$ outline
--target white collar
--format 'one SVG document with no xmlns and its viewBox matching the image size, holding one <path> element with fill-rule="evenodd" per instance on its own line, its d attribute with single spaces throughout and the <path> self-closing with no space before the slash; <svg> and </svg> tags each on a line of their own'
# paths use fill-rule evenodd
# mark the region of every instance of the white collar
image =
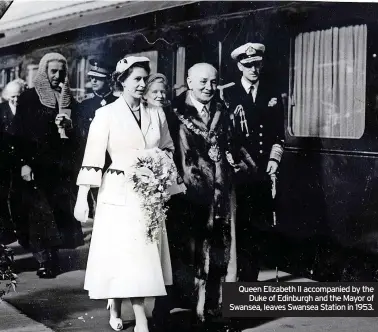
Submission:
<svg viewBox="0 0 378 332">
<path fill-rule="evenodd" d="M 16 113 L 16 107 L 12 104 L 9 102 L 8 103 L 12 113 L 13 113 L 14 116 Z"/>
<path fill-rule="evenodd" d="M 196 108 L 200 115 L 202 111 L 204 106 L 208 109 L 207 110 L 208 112 L 210 109 L 210 105 L 211 101 L 206 104 L 203 104 L 195 99 L 192 95 L 192 92 L 190 92 L 189 95 L 190 98 L 194 107 Z"/>
<path fill-rule="evenodd" d="M 255 84 L 251 84 L 253 83 L 247 81 L 247 79 L 243 76 L 242 75 L 241 82 L 241 83 L 247 94 L 251 93 L 250 92 L 251 86 L 254 86 L 255 89 L 254 90 L 255 94 L 257 92 L 259 84 L 259 79 Z"/>
</svg>

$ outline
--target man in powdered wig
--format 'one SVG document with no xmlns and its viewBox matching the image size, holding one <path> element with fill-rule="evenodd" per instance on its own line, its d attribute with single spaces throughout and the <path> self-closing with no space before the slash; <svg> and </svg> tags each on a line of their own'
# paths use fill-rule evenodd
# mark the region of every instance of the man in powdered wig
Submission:
<svg viewBox="0 0 378 332">
<path fill-rule="evenodd" d="M 74 195 L 73 191 L 75 176 L 73 172 L 73 163 L 77 140 L 72 129 L 71 112 L 74 108 L 74 101 L 70 89 L 67 74 L 67 60 L 59 53 L 48 53 L 41 59 L 34 83 L 35 87 L 26 91 L 20 96 L 17 122 L 22 139 L 18 147 L 18 154 L 21 165 L 20 174 L 23 180 L 23 199 L 24 209 L 20 209 L 24 215 L 25 225 L 19 235 L 21 244 L 30 249 L 40 265 L 37 274 L 40 278 L 53 278 L 59 273 L 58 248 L 74 248 L 83 243 L 83 236 L 80 223 L 73 217 Z"/>
<path fill-rule="evenodd" d="M 179 174 L 187 189 L 185 194 L 176 195 L 174 203 L 171 207 L 172 221 L 168 227 L 175 287 L 179 287 L 178 293 L 189 295 L 198 328 L 209 327 L 208 323 L 212 323 L 214 316 L 220 316 L 221 300 L 221 283 L 236 281 L 236 252 L 234 232 L 235 204 L 231 182 L 231 170 L 226 158 L 228 131 L 227 114 L 223 105 L 215 96 L 217 89 L 217 71 L 211 64 L 199 63 L 189 69 L 187 81 L 189 90 L 177 97 L 172 104 L 172 113 L 167 117 L 171 135 L 175 145 L 175 161 Z"/>
</svg>

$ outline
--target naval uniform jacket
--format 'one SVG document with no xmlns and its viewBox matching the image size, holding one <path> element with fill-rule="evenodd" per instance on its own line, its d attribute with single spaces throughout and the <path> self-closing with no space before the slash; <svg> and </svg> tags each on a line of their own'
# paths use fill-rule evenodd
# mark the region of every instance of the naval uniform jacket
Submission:
<svg viewBox="0 0 378 332">
<path fill-rule="evenodd" d="M 255 103 L 251 94 L 247 94 L 240 79 L 235 85 L 225 90 L 224 96 L 229 108 L 233 130 L 233 144 L 236 157 L 235 162 L 243 162 L 248 165 L 248 169 L 242 169 L 235 173 L 237 200 L 238 204 L 237 219 L 239 239 L 239 247 L 249 249 L 251 241 L 256 243 L 257 239 L 251 239 L 249 235 L 257 232 L 253 230 L 249 227 L 257 227 L 261 229 L 271 228 L 273 221 L 272 181 L 266 170 L 270 158 L 280 163 L 280 153 L 275 153 L 276 149 L 282 153 L 284 131 L 283 108 L 279 96 L 273 93 L 268 85 L 260 81 L 257 91 Z"/>
<path fill-rule="evenodd" d="M 258 87 L 255 101 L 253 101 L 252 94 L 247 94 L 239 79 L 235 85 L 225 90 L 224 94 L 226 102 L 228 105 L 234 132 L 234 142 L 238 148 L 243 147 L 253 160 L 256 166 L 255 173 L 258 177 L 253 177 L 254 180 L 262 181 L 267 180 L 267 175 L 266 170 L 269 159 L 280 161 L 271 155 L 273 146 L 280 145 L 282 149 L 284 134 L 284 117 L 282 103 L 280 97 L 272 92 L 267 84 L 260 82 Z M 251 175 L 246 173 L 243 181 L 248 181 L 252 179 Z M 244 110 L 245 119 L 246 123 L 241 123 L 243 119 L 242 110 Z M 245 159 L 245 154 L 241 153 L 241 160 Z M 273 98 L 276 98 L 277 102 L 275 103 Z"/>
</svg>

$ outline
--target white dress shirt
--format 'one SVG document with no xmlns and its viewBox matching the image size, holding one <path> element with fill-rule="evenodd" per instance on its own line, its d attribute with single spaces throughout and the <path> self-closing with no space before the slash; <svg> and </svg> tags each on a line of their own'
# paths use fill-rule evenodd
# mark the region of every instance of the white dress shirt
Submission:
<svg viewBox="0 0 378 332">
<path fill-rule="evenodd" d="M 13 114 L 14 116 L 16 113 L 16 106 L 10 102 L 9 103 L 9 104 L 11 111 Z"/>
<path fill-rule="evenodd" d="M 210 120 L 210 102 L 206 104 L 203 104 L 195 99 L 192 95 L 192 93 L 190 93 L 189 96 L 191 100 L 193 105 L 196 109 L 201 118 L 207 126 L 209 120 Z M 205 106 L 207 110 L 207 114 L 204 114 L 203 109 Z"/>
<path fill-rule="evenodd" d="M 251 83 L 247 81 L 244 76 L 241 79 L 241 83 L 245 90 L 247 94 L 250 94 L 251 89 L 252 85 L 254 88 L 252 92 L 253 101 L 255 102 L 256 100 L 257 92 L 259 84 L 259 81 L 258 81 L 254 84 Z"/>
</svg>

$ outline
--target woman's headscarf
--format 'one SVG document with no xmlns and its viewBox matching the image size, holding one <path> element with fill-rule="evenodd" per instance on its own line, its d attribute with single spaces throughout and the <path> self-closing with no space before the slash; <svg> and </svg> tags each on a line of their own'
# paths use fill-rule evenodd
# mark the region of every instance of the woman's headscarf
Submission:
<svg viewBox="0 0 378 332">
<path fill-rule="evenodd" d="M 34 83 L 36 91 L 39 97 L 41 103 L 45 106 L 51 108 L 55 108 L 57 102 L 55 96 L 54 91 L 50 85 L 47 73 L 48 63 L 52 61 L 56 61 L 63 62 L 66 68 L 66 76 L 64 80 L 63 85 L 61 92 L 61 104 L 58 106 L 61 108 L 69 108 L 73 100 L 72 94 L 69 86 L 68 75 L 67 61 L 65 57 L 58 53 L 49 53 L 44 55 L 40 61 L 38 71 L 35 78 Z"/>
</svg>

